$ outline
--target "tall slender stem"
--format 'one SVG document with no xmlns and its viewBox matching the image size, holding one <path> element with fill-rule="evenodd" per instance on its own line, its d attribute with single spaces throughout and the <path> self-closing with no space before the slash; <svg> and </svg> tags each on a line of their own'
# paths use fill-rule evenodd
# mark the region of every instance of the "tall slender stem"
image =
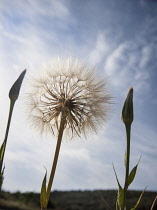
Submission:
<svg viewBox="0 0 157 210">
<path fill-rule="evenodd" d="M 49 180 L 47 190 L 47 203 L 49 199 L 49 198 L 52 185 L 54 178 L 56 168 L 59 154 L 61 143 L 63 134 L 64 128 L 66 121 L 66 120 L 65 116 L 62 115 L 60 124 L 60 128 L 59 129 L 57 143 L 55 153 L 52 167 Z"/>
<path fill-rule="evenodd" d="M 131 128 L 131 124 L 127 124 L 127 122 L 125 125 L 126 129 L 126 133 L 127 143 L 126 148 L 127 146 L 126 157 L 126 172 L 125 177 L 124 192 L 124 209 L 126 206 L 126 195 L 128 187 L 128 183 L 127 182 L 129 174 L 129 170 L 130 158 L 130 136 Z"/>
<path fill-rule="evenodd" d="M 2 159 L 0 163 L 0 173 L 2 173 L 3 164 L 4 158 L 6 147 L 8 136 L 10 125 L 12 115 L 15 102 L 15 100 L 10 100 L 10 107 L 8 119 L 6 131 L 4 141 L 4 151 L 2 157 Z"/>
</svg>

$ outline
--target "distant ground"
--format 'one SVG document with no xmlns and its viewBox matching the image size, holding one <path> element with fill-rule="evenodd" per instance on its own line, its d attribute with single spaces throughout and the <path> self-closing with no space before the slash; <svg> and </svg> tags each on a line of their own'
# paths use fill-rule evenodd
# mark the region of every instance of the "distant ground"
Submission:
<svg viewBox="0 0 157 210">
<path fill-rule="evenodd" d="M 101 191 L 96 190 L 97 191 L 55 191 L 51 193 L 49 205 L 49 210 L 115 210 L 116 194 L 117 194 L 116 190 L 99 190 Z M 0 210 L 6 209 L 8 210 L 12 209 L 13 210 L 39 210 L 40 208 L 40 202 L 39 204 L 40 195 L 37 193 L 30 192 L 22 193 L 18 192 L 14 193 L 4 192 L 4 191 L 0 193 Z M 137 210 L 150 210 L 153 202 L 157 194 L 157 192 L 145 192 Z M 141 193 L 140 191 L 128 191 L 128 210 L 134 207 L 135 204 L 137 200 Z M 157 210 L 157 202 L 155 206 L 154 206 L 153 210 Z"/>
</svg>

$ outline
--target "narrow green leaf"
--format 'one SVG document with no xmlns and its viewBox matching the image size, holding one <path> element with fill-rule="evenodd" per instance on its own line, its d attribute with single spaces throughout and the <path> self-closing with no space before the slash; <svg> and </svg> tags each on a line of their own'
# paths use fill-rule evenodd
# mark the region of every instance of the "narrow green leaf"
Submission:
<svg viewBox="0 0 157 210">
<path fill-rule="evenodd" d="M 4 140 L 3 142 L 0 149 L 0 162 L 2 160 L 4 152 L 5 142 Z"/>
<path fill-rule="evenodd" d="M 138 165 L 140 161 L 141 157 L 140 158 L 137 164 L 132 170 L 129 175 L 127 181 L 127 187 L 129 187 L 129 186 L 133 181 L 135 177 Z"/>
<path fill-rule="evenodd" d="M 116 178 L 119 188 L 117 198 L 117 203 L 121 210 L 122 209 L 124 208 L 124 191 L 121 186 L 119 182 L 118 177 L 116 173 L 116 169 L 115 171 L 114 164 L 113 167 L 115 174 Z M 117 210 L 117 205 L 116 208 Z"/>
<path fill-rule="evenodd" d="M 132 170 L 129 175 L 127 181 L 127 187 L 129 187 L 129 186 L 133 181 L 135 177 L 137 169 L 138 163 Z"/>
<path fill-rule="evenodd" d="M 3 176 L 4 175 L 0 174 L 0 192 L 2 187 L 3 181 Z"/>
<path fill-rule="evenodd" d="M 46 185 L 47 171 L 46 171 L 42 184 L 40 198 L 40 203 L 41 207 L 46 208 L 47 206 L 47 194 Z"/>
<path fill-rule="evenodd" d="M 124 208 L 124 190 L 120 187 L 119 187 L 117 199 L 118 204 L 121 210 L 122 209 Z"/>
<path fill-rule="evenodd" d="M 0 151 L 0 174 L 2 174 L 3 160 L 5 148 L 5 140 L 4 140 L 1 146 Z"/>
<path fill-rule="evenodd" d="M 0 174 L 0 192 L 1 190 L 4 178 L 4 172 L 5 166 L 4 166 L 1 173 Z"/>
<path fill-rule="evenodd" d="M 142 192 L 134 208 L 130 209 L 132 210 L 136 210 L 136 209 L 138 206 L 145 191 L 147 187 L 142 191 Z"/>
<path fill-rule="evenodd" d="M 119 188 L 122 188 L 119 182 L 118 177 L 116 173 L 116 171 L 114 165 L 112 163 L 115 174 L 116 178 Z"/>
</svg>

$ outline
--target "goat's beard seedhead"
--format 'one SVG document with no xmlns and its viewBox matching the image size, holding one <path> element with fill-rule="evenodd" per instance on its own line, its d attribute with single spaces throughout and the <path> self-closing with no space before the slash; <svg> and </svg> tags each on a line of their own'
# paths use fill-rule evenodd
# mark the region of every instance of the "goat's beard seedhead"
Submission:
<svg viewBox="0 0 157 210">
<path fill-rule="evenodd" d="M 42 69 L 43 71 L 41 76 L 34 76 L 31 78 L 30 89 L 27 94 L 27 105 L 29 108 L 29 114 L 28 116 L 35 127 L 41 131 L 41 133 L 49 131 L 53 132 L 53 134 L 57 134 L 56 132 L 59 128 L 61 117 L 65 117 L 66 121 L 64 129 L 68 132 L 68 137 L 70 138 L 77 134 L 79 136 L 84 133 L 85 137 L 89 133 L 98 131 L 106 121 L 108 119 L 109 105 L 111 102 L 111 97 L 107 89 L 106 84 L 106 80 L 99 78 L 96 74 L 95 69 L 80 62 L 76 60 L 70 58 L 66 60 L 57 59 L 48 64 L 43 66 Z"/>
</svg>

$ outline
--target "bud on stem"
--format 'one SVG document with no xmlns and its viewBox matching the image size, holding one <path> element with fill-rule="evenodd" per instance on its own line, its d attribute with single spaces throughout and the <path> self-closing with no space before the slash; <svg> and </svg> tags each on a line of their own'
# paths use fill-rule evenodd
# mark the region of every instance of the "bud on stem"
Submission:
<svg viewBox="0 0 157 210">
<path fill-rule="evenodd" d="M 10 100 L 15 101 L 16 101 L 19 95 L 20 90 L 22 82 L 26 72 L 26 68 L 20 75 L 16 81 L 15 82 L 10 90 L 9 95 Z"/>
<path fill-rule="evenodd" d="M 128 92 L 127 97 L 124 103 L 122 111 L 122 115 L 121 118 L 125 125 L 126 129 L 126 135 L 127 139 L 126 144 L 126 172 L 125 176 L 124 193 L 124 207 L 121 209 L 124 210 L 126 207 L 126 195 L 128 187 L 129 168 L 130 162 L 130 139 L 131 129 L 131 125 L 133 121 L 133 88 L 131 87 Z"/>
<path fill-rule="evenodd" d="M 132 86 L 129 90 L 127 97 L 124 103 L 124 106 L 123 106 L 121 118 L 125 125 L 131 125 L 131 124 L 133 121 L 133 116 L 134 118 L 133 113 L 133 89 Z"/>
</svg>

